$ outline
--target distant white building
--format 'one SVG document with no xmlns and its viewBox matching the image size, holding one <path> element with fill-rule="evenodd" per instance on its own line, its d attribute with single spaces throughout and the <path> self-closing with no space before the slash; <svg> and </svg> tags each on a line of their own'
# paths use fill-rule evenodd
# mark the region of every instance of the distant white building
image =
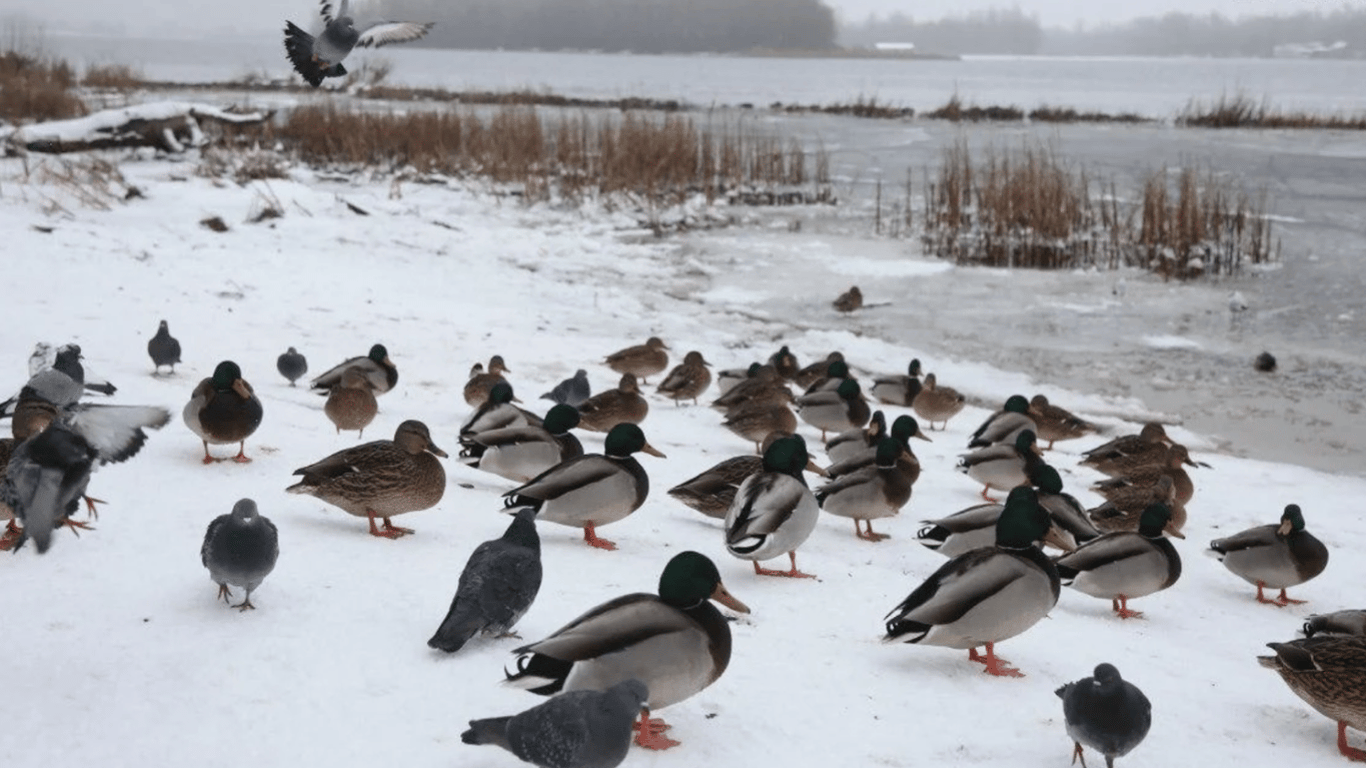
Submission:
<svg viewBox="0 0 1366 768">
<path fill-rule="evenodd" d="M 1348 47 L 1346 41 L 1338 41 L 1328 45 L 1318 41 L 1307 43 L 1287 43 L 1274 46 L 1273 51 L 1273 58 L 1313 58 L 1332 54 L 1343 51 Z"/>
<path fill-rule="evenodd" d="M 908 42 L 879 42 L 874 44 L 874 49 L 880 51 L 898 51 L 905 52 L 915 50 L 915 44 Z"/>
</svg>

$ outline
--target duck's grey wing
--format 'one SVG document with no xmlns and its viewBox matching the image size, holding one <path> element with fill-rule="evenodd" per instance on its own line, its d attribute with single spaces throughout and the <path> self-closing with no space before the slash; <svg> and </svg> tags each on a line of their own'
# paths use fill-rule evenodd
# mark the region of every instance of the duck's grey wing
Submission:
<svg viewBox="0 0 1366 768">
<path fill-rule="evenodd" d="M 97 453 L 101 463 L 112 463 L 124 461 L 137 453 L 148 438 L 143 428 L 159 429 L 169 422 L 171 414 L 167 409 L 153 406 L 80 405 L 67 416 L 67 423 L 87 441 Z"/>
<path fill-rule="evenodd" d="M 356 47 L 380 47 L 385 45 L 412 41 L 423 37 L 433 26 L 435 22 L 398 22 L 380 21 L 374 23 L 361 32 L 359 38 L 356 43 Z"/>
</svg>

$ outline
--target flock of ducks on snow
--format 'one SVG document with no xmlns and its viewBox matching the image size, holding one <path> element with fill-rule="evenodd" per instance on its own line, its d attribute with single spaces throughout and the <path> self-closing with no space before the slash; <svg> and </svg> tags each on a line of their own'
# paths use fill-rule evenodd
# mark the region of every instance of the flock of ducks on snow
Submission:
<svg viewBox="0 0 1366 768">
<path fill-rule="evenodd" d="M 695 402 L 716 382 L 723 427 L 755 445 L 757 453 L 727 459 L 667 491 L 671 497 L 724 525 L 724 548 L 762 575 L 801 578 L 795 554 L 812 532 L 821 511 L 853 520 L 856 537 L 878 543 L 873 521 L 895 516 L 908 501 L 922 470 L 910 442 L 954 418 L 967 400 L 912 360 L 905 374 L 874 378 L 867 390 L 880 404 L 911 409 L 887 422 L 838 352 L 803 368 L 786 345 L 761 364 L 718 372 L 695 350 L 673 369 L 663 340 L 653 338 L 602 360 L 622 377 L 617 388 L 592 395 L 583 369 L 542 396 L 555 404 L 542 416 L 522 407 L 505 375 L 512 373 L 500 355 L 474 367 L 462 393 L 473 411 L 460 428 L 460 462 L 520 483 L 502 495 L 513 520 L 502 537 L 478 545 L 465 567 L 449 612 L 428 644 L 449 654 L 478 634 L 507 634 L 536 599 L 542 576 L 538 522 L 579 528 L 589 547 L 616 548 L 597 533 L 643 505 L 650 483 L 636 453 L 661 457 L 639 426 L 650 410 L 641 385 L 658 375 L 657 393 L 678 403 Z M 984 503 L 924 524 L 916 539 L 949 559 L 886 615 L 884 641 L 962 648 L 991 675 L 1022 675 L 994 653 L 995 644 L 1025 632 L 1052 610 L 1064 586 L 1110 602 L 1119 619 L 1141 616 L 1128 602 L 1169 588 L 1181 577 L 1181 558 L 1169 537 L 1180 537 L 1194 488 L 1185 466 L 1202 466 L 1156 422 L 1085 452 L 1082 463 L 1110 477 L 1093 487 L 1106 503 L 1088 510 L 1063 490 L 1060 474 L 1043 460 L 1041 444 L 1091 435 L 1096 428 L 1044 398 L 1015 395 L 973 433 L 957 468 L 981 485 Z M 713 604 L 749 612 L 726 588 L 710 557 L 685 551 L 664 565 L 657 593 L 628 594 L 597 606 L 543 640 L 519 646 L 510 683 L 554 699 L 516 716 L 472 721 L 463 741 L 498 745 L 537 765 L 609 768 L 624 760 L 630 740 L 656 750 L 677 744 L 649 714 L 700 692 L 724 673 L 732 651 L 728 620 Z M 71 519 L 83 499 L 92 517 L 98 500 L 85 495 L 92 471 L 100 464 L 128 460 L 171 415 L 162 407 L 95 404 L 81 399 L 87 388 L 111 394 L 114 386 L 86 377 L 79 347 L 40 344 L 30 363 L 30 381 L 0 409 L 12 419 L 13 437 L 0 441 L 0 513 L 9 520 L 0 548 L 48 550 L 57 528 L 86 526 Z M 367 520 L 373 536 L 398 538 L 412 532 L 391 518 L 439 504 L 446 486 L 442 451 L 423 422 L 408 419 L 387 439 L 355 445 L 297 470 L 288 492 L 311 495 Z M 1366 753 L 1347 745 L 1345 727 L 1366 730 L 1366 611 L 1344 611 L 1310 618 L 1303 639 L 1269 644 L 1276 654 L 1259 658 L 1315 709 L 1338 722 L 1341 753 L 1359 761 Z M 1325 570 L 1329 551 L 1305 526 L 1303 511 L 1290 503 L 1278 521 L 1211 542 L 1208 552 L 1257 589 L 1256 600 L 1278 606 L 1296 602 L 1285 593 Z M 1077 758 L 1087 745 L 1111 761 L 1135 748 L 1150 728 L 1150 702 L 1111 665 L 1101 663 L 1091 676 L 1057 689 Z M 225 602 L 234 586 L 246 590 L 241 611 L 277 562 L 278 532 L 250 498 L 209 523 L 200 552 Z M 216 463 L 210 445 L 236 445 L 233 461 L 246 462 L 245 444 L 263 420 L 262 404 L 234 361 L 224 361 L 191 392 L 182 420 L 202 440 L 205 464 Z M 376 397 L 395 388 L 399 375 L 383 344 L 312 379 L 337 430 L 363 430 L 376 417 Z M 147 346 L 156 371 L 179 363 L 181 351 L 164 320 Z M 819 467 L 797 431 L 798 419 L 820 431 L 830 465 Z M 307 361 L 291 346 L 276 366 L 292 385 L 307 373 Z M 573 429 L 605 432 L 603 453 L 585 453 Z M 785 556 L 789 568 L 764 568 L 760 563 Z M 806 470 L 826 478 L 813 491 Z"/>
</svg>

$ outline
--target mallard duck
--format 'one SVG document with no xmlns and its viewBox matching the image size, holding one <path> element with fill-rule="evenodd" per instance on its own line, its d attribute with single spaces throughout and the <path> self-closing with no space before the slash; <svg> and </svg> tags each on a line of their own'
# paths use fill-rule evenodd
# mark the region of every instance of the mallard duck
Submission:
<svg viewBox="0 0 1366 768">
<path fill-rule="evenodd" d="M 773 366 L 779 375 L 783 378 L 790 381 L 797 377 L 802 369 L 795 355 L 790 350 L 787 345 L 783 345 L 779 350 L 769 357 L 768 364 Z"/>
<path fill-rule="evenodd" d="M 374 344 L 366 356 L 351 358 L 337 365 L 315 378 L 311 384 L 311 389 L 326 391 L 340 383 L 342 373 L 345 369 L 353 367 L 359 368 L 370 383 L 376 395 L 388 392 L 395 386 L 398 380 L 398 373 L 396 367 L 389 358 L 386 347 L 381 344 Z"/>
<path fill-rule="evenodd" d="M 903 450 L 901 443 L 888 435 L 878 441 L 874 465 L 836 478 L 815 491 L 816 501 L 825 512 L 853 519 L 857 538 L 875 542 L 888 538 L 888 534 L 875 533 L 871 527 L 871 520 L 895 516 L 911 498 L 912 482 L 896 464 Z M 866 532 L 858 525 L 861 520 L 866 527 Z"/>
<path fill-rule="evenodd" d="M 916 534 L 917 541 L 929 549 L 949 558 L 953 558 L 975 549 L 992 546 L 995 538 L 995 529 L 1005 505 L 997 503 L 987 503 L 972 506 L 944 518 L 921 521 L 922 526 Z M 1055 520 L 1051 520 L 1050 526 L 1035 544 L 1041 547 L 1046 545 L 1065 552 L 1074 550 L 1077 545 L 1075 538 Z"/>
<path fill-rule="evenodd" d="M 277 371 L 289 381 L 291 387 L 296 386 L 296 381 L 307 373 L 308 367 L 306 357 L 291 346 L 277 358 Z"/>
<path fill-rule="evenodd" d="M 349 368 L 344 371 L 339 385 L 332 388 L 329 393 L 324 408 L 325 414 L 334 425 L 338 433 L 344 430 L 358 429 L 358 438 L 363 436 L 363 429 L 371 423 L 376 416 L 378 408 L 377 401 L 367 379 L 359 369 Z"/>
<path fill-rule="evenodd" d="M 804 390 L 826 375 L 831 364 L 835 362 L 844 362 L 844 355 L 838 351 L 832 351 L 824 359 L 803 367 L 793 379 L 793 383 Z"/>
<path fill-rule="evenodd" d="M 844 313 L 849 313 L 861 308 L 863 305 L 863 296 L 858 286 L 852 286 L 850 289 L 840 295 L 832 302 L 832 306 L 838 311 Z"/>
<path fill-rule="evenodd" d="M 587 454 L 561 462 L 526 483 L 504 494 L 506 507 L 530 506 L 538 510 L 537 519 L 583 529 L 585 543 L 591 546 L 609 550 L 617 548 L 614 543 L 596 536 L 596 528 L 624 519 L 643 504 L 649 492 L 649 480 L 645 470 L 632 454 L 641 451 L 660 458 L 665 456 L 648 443 L 642 430 L 634 424 L 622 423 L 611 428 L 604 441 L 604 454 Z"/>
<path fill-rule="evenodd" d="M 664 371 L 668 365 L 668 348 L 659 337 L 650 337 L 645 344 L 629 347 L 610 354 L 605 359 L 605 363 L 614 371 L 624 374 L 631 374 L 647 382 L 648 376 Z"/>
<path fill-rule="evenodd" d="M 218 363 L 212 377 L 203 379 L 196 387 L 182 413 L 186 425 L 202 440 L 204 447 L 204 465 L 218 461 L 209 452 L 208 445 L 239 443 L 239 453 L 232 459 L 241 464 L 252 460 L 244 454 L 244 441 L 256 431 L 263 419 L 263 407 L 249 383 L 242 378 L 241 370 L 235 362 L 229 360 Z"/>
<path fill-rule="evenodd" d="M 681 400 L 692 399 L 696 405 L 697 398 L 711 385 L 712 376 L 708 368 L 711 364 L 705 360 L 701 352 L 693 350 L 687 353 L 682 364 L 675 367 L 657 386 L 657 393 L 671 397 L 677 403 Z"/>
<path fill-rule="evenodd" d="M 894 420 L 888 434 L 900 444 L 903 451 L 897 463 L 907 475 L 910 482 L 914 483 L 919 475 L 919 461 L 909 443 L 911 437 L 933 442 L 919 427 L 918 422 L 911 416 L 903 414 Z M 856 471 L 875 463 L 876 445 L 863 448 L 841 460 L 830 465 L 827 469 L 830 476 L 836 477 Z"/>
<path fill-rule="evenodd" d="M 969 659 L 985 664 L 987 674 L 1016 677 L 1024 676 L 994 654 L 994 644 L 1022 633 L 1046 616 L 1059 599 L 1060 578 L 1052 562 L 1034 545 L 1050 526 L 1048 515 L 1038 504 L 1035 491 L 1024 486 L 1012 489 L 997 522 L 994 546 L 975 549 L 947 561 L 887 615 L 884 642 L 905 642 L 969 650 Z M 985 645 L 985 654 L 979 655 L 975 648 Z"/>
<path fill-rule="evenodd" d="M 649 409 L 648 401 L 641 393 L 636 375 L 629 373 L 622 375 L 617 388 L 605 391 L 592 396 L 578 406 L 581 417 L 581 427 L 587 431 L 607 432 L 617 425 L 623 423 L 638 424 L 647 417 Z"/>
<path fill-rule="evenodd" d="M 1039 439 L 1048 441 L 1047 449 L 1051 450 L 1056 441 L 1075 439 L 1096 432 L 1098 428 L 1065 409 L 1050 403 L 1047 397 L 1041 394 L 1037 394 L 1029 400 L 1029 414 L 1036 425 Z"/>
<path fill-rule="evenodd" d="M 1076 498 L 1064 492 L 1061 476 L 1054 468 L 1043 462 L 1033 466 L 1029 474 L 1030 483 L 1036 488 L 1039 503 L 1048 511 L 1061 540 L 1069 543 L 1062 547 L 1066 551 L 1071 551 L 1076 545 L 1099 537 L 1101 533 L 1088 518 L 1086 509 Z"/>
<path fill-rule="evenodd" d="M 1013 443 L 1020 433 L 1027 430 L 1038 434 L 1037 426 L 1028 414 L 1029 403 L 1022 395 L 1012 395 L 1005 402 L 1003 408 L 990 415 L 972 434 L 968 444 L 968 448 L 979 448 L 993 445 Z"/>
<path fill-rule="evenodd" d="M 1177 501 L 1171 478 L 1163 474 L 1154 485 L 1144 487 L 1138 486 L 1114 491 L 1111 498 L 1104 503 L 1087 511 L 1087 515 L 1095 527 L 1102 532 L 1136 531 L 1143 511 L 1153 503 L 1163 504 L 1171 510 L 1172 516 L 1166 528 L 1167 534 L 1176 538 L 1185 538 L 1182 531 L 1187 520 L 1186 508 Z"/>
<path fill-rule="evenodd" d="M 1189 458 L 1188 450 L 1180 444 L 1166 447 L 1163 461 L 1134 468 L 1128 472 L 1092 484 L 1092 490 L 1106 498 L 1127 488 L 1152 486 L 1164 474 L 1172 479 L 1174 497 L 1177 503 L 1183 505 L 1189 503 L 1193 495 L 1194 487 L 1190 477 L 1182 465 L 1199 466 Z"/>
<path fill-rule="evenodd" d="M 649 719 L 649 713 L 682 701 L 711 685 L 726 671 L 731 654 L 731 635 L 727 620 L 709 601 L 714 601 L 743 614 L 750 610 L 726 590 L 715 564 L 701 553 L 686 551 L 674 556 L 662 571 L 657 594 L 635 593 L 621 596 L 593 608 L 543 640 L 517 648 L 516 672 L 507 676 L 507 683 L 543 695 L 576 690 L 601 690 L 633 677 L 645 683 L 650 693 L 635 740 L 642 746 L 660 750 L 679 744 L 661 735 L 667 726 L 662 721 Z"/>
<path fill-rule="evenodd" d="M 255 500 L 244 498 L 237 502 L 230 513 L 218 516 L 208 524 L 201 548 L 201 562 L 209 571 L 211 579 L 219 585 L 218 597 L 230 605 L 230 586 L 238 586 L 246 590 L 243 602 L 235 606 L 240 612 L 256 608 L 251 602 L 252 592 L 258 587 L 275 567 L 279 552 L 277 528 L 269 519 L 260 514 Z"/>
<path fill-rule="evenodd" d="M 827 459 L 830 463 L 834 464 L 870 449 L 875 450 L 878 441 L 883 437 L 888 435 L 885 414 L 880 410 L 875 410 L 866 426 L 842 431 L 832 436 L 824 445 Z"/>
<path fill-rule="evenodd" d="M 475 433 L 461 434 L 460 441 L 462 447 L 460 458 L 463 463 L 519 483 L 525 483 L 550 468 L 564 461 L 583 455 L 582 443 L 569 431 L 579 424 L 580 416 L 577 409 L 567 404 L 558 404 L 549 410 L 540 426 L 527 425 L 506 427 Z"/>
<path fill-rule="evenodd" d="M 158 374 L 162 366 L 170 367 L 170 373 L 174 375 L 174 366 L 180 362 L 181 351 L 180 342 L 170 334 L 167 321 L 161 319 L 157 332 L 147 343 L 147 351 L 154 363 L 154 375 Z"/>
<path fill-rule="evenodd" d="M 965 397 L 956 390 L 948 387 L 939 387 L 934 373 L 926 374 L 921 390 L 912 403 L 912 408 L 917 417 L 929 422 L 929 429 L 933 430 L 935 422 L 943 422 L 941 429 L 946 428 L 948 420 L 960 412 L 965 407 Z"/>
<path fill-rule="evenodd" d="M 984 486 L 980 495 L 987 501 L 995 501 L 987 494 L 991 488 L 1006 491 L 1029 482 L 1029 471 L 1042 461 L 1037 452 L 1035 432 L 1025 429 L 1017 435 L 1013 443 L 991 445 L 961 456 L 956 468 Z"/>
<path fill-rule="evenodd" d="M 1286 594 L 1286 588 L 1307 582 L 1324 571 L 1329 559 L 1328 549 L 1319 539 L 1306 530 L 1302 511 L 1298 505 L 1290 504 L 1285 507 L 1279 523 L 1253 527 L 1232 536 L 1210 542 L 1210 554 L 1222 562 L 1229 571 L 1257 587 L 1257 601 L 1281 607 L 1306 601 L 1291 599 Z M 1280 589 L 1279 596 L 1270 600 L 1263 595 L 1263 588 Z"/>
<path fill-rule="evenodd" d="M 1147 422 L 1138 435 L 1126 435 L 1116 438 L 1083 453 L 1083 458 L 1079 463 L 1111 476 L 1124 473 L 1139 467 L 1161 461 L 1166 454 L 1167 447 L 1174 444 L 1167 436 L 1162 425 L 1156 422 Z"/>
<path fill-rule="evenodd" d="M 591 396 L 591 386 L 587 378 L 587 372 L 583 369 L 577 369 L 574 376 L 563 380 L 548 392 L 541 395 L 541 399 L 547 399 L 557 404 L 565 404 L 576 407 Z"/>
<path fill-rule="evenodd" d="M 1300 639 L 1284 643 L 1267 643 L 1276 655 L 1257 657 L 1260 664 L 1277 672 L 1293 692 L 1317 711 L 1337 723 L 1339 752 L 1351 760 L 1366 761 L 1366 751 L 1348 746 L 1346 730 L 1348 726 L 1366 732 L 1366 637 L 1346 636 L 1324 636 Z"/>
<path fill-rule="evenodd" d="M 1320 634 L 1333 634 L 1366 636 L 1366 610 L 1352 609 L 1337 611 L 1332 613 L 1310 616 L 1304 625 L 1303 632 L 1308 638 Z"/>
<path fill-rule="evenodd" d="M 1062 699 L 1067 734 L 1074 740 L 1073 763 L 1080 759 L 1084 767 L 1083 744 L 1104 755 L 1107 768 L 1113 768 L 1114 759 L 1127 754 L 1144 740 L 1151 726 L 1151 704 L 1138 687 L 1121 678 L 1119 671 L 1109 663 L 1096 665 L 1093 676 L 1063 685 L 1054 692 Z"/>
<path fill-rule="evenodd" d="M 821 430 L 823 441 L 829 432 L 861 427 L 870 419 L 870 407 L 862 395 L 857 380 L 847 379 L 834 391 L 819 391 L 796 397 L 797 414 L 802 420 Z"/>
<path fill-rule="evenodd" d="M 1163 533 L 1171 517 L 1171 510 L 1163 504 L 1151 504 L 1141 515 L 1138 532 L 1118 532 L 1106 534 L 1085 543 L 1054 561 L 1064 585 L 1094 597 L 1111 600 L 1113 610 L 1122 619 L 1141 617 L 1143 613 L 1127 608 L 1127 600 L 1145 596 L 1171 587 L 1180 578 L 1182 565 L 1179 554 Z"/>
<path fill-rule="evenodd" d="M 715 377 L 718 392 L 718 396 L 723 396 L 736 386 L 750 377 L 753 371 L 763 367 L 761 363 L 755 362 L 744 368 L 732 368 L 719 370 Z"/>
<path fill-rule="evenodd" d="M 790 432 L 774 431 L 764 438 L 758 455 L 736 456 L 722 461 L 684 482 L 670 489 L 669 494 L 686 505 L 712 518 L 724 519 L 734 499 L 736 491 L 747 477 L 763 470 L 763 453 L 778 439 L 791 436 Z M 826 477 L 825 471 L 810 461 L 805 469 Z"/>
<path fill-rule="evenodd" d="M 797 419 L 787 405 L 781 402 L 768 403 L 752 402 L 733 408 L 727 415 L 722 425 L 735 434 L 754 443 L 758 454 L 763 453 L 762 442 L 767 436 L 775 432 L 794 433 L 797 427 Z"/>
<path fill-rule="evenodd" d="M 393 525 L 390 518 L 399 514 L 431 508 L 441 501 L 446 487 L 446 472 L 436 457 L 448 457 L 447 453 L 433 443 L 428 427 L 422 421 L 406 420 L 399 425 L 392 440 L 374 441 L 340 451 L 294 472 L 304 479 L 285 489 L 291 493 L 310 495 L 336 506 L 353 516 L 368 518 L 370 535 L 395 539 L 414 531 Z M 376 526 L 377 517 L 383 521 L 383 531 Z"/>
<path fill-rule="evenodd" d="M 853 378 L 847 364 L 842 358 L 831 362 L 827 365 L 823 374 L 810 382 L 804 390 L 804 394 L 810 394 L 823 391 L 836 391 L 844 381 Z"/>
<path fill-rule="evenodd" d="M 750 366 L 748 378 L 733 386 L 711 403 L 711 407 L 724 413 L 729 413 L 732 409 L 743 406 L 762 403 L 766 404 L 791 402 L 793 398 L 791 390 L 772 366 L 755 363 Z"/>
<path fill-rule="evenodd" d="M 920 359 L 912 359 L 909 364 L 906 375 L 894 375 L 875 378 L 870 393 L 881 402 L 888 404 L 910 407 L 922 388 L 920 377 L 922 373 Z"/>
<path fill-rule="evenodd" d="M 529 425 L 535 423 L 528 418 L 528 414 L 516 405 L 520 401 L 516 398 L 512 386 L 505 381 L 494 384 L 489 391 L 488 396 L 461 425 L 459 433 L 462 437 L 488 431 Z"/>
<path fill-rule="evenodd" d="M 486 402 L 494 386 L 500 383 L 506 383 L 506 379 L 502 374 L 511 372 L 501 355 L 493 355 L 490 360 L 486 369 L 480 366 L 471 371 L 471 375 L 464 386 L 463 396 L 467 404 L 472 407 L 477 408 Z"/>
<path fill-rule="evenodd" d="M 796 435 L 775 440 L 764 454 L 762 472 L 751 475 L 743 481 L 725 518 L 725 542 L 727 550 L 736 557 L 752 561 L 756 575 L 815 578 L 798 570 L 795 563 L 795 552 L 814 530 L 819 514 L 819 506 L 801 474 L 809 460 L 804 441 Z M 787 572 L 761 568 L 758 562 L 779 556 L 786 551 L 792 566 Z"/>
</svg>

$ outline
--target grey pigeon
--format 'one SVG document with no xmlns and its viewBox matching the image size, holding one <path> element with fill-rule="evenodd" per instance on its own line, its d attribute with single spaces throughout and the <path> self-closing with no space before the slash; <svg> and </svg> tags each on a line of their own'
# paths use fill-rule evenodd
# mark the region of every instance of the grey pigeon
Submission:
<svg viewBox="0 0 1366 768">
<path fill-rule="evenodd" d="M 635 719 L 648 698 L 648 686 L 633 677 L 604 690 L 582 690 L 563 693 L 518 715 L 470 721 L 470 728 L 460 736 L 464 743 L 479 745 L 490 744 L 502 747 L 524 761 L 545 768 L 614 768 L 624 760 L 630 748 Z"/>
<path fill-rule="evenodd" d="M 19 393 L 0 404 L 0 414 L 7 416 L 15 415 L 25 400 L 40 400 L 56 409 L 67 407 L 77 402 L 84 391 L 84 371 L 81 361 L 81 350 L 79 346 L 72 344 L 59 348 L 54 356 L 52 365 L 33 374 Z M 28 435 L 15 435 L 21 438 Z"/>
<path fill-rule="evenodd" d="M 231 513 L 218 516 L 208 525 L 201 549 L 201 561 L 209 571 L 211 579 L 219 585 L 219 597 L 230 604 L 230 585 L 244 588 L 246 592 L 244 601 L 235 607 L 242 611 L 255 608 L 250 599 L 252 593 L 275 567 L 279 552 L 277 528 L 269 519 L 259 514 L 257 505 L 252 499 L 243 498 L 234 505 Z"/>
<path fill-rule="evenodd" d="M 29 360 L 29 368 L 30 378 L 45 370 L 53 368 L 59 352 L 71 352 L 73 349 L 79 359 L 80 349 L 78 345 L 71 343 L 60 346 L 45 342 L 38 342 Z M 117 387 L 108 381 L 95 375 L 86 367 L 82 366 L 85 390 L 107 395 L 112 395 L 117 391 Z"/>
<path fill-rule="evenodd" d="M 1063 702 L 1067 733 L 1074 741 L 1074 761 L 1080 758 L 1084 767 L 1083 744 L 1104 754 L 1107 768 L 1113 768 L 1114 758 L 1125 755 L 1142 742 L 1151 725 L 1151 707 L 1149 701 L 1137 687 L 1121 678 L 1119 671 L 1112 664 L 1102 663 L 1095 668 L 1093 675 L 1065 685 L 1055 691 Z"/>
<path fill-rule="evenodd" d="M 292 346 L 277 358 L 277 371 L 290 382 L 290 386 L 295 386 L 296 381 L 307 373 L 308 368 L 306 358 Z"/>
<path fill-rule="evenodd" d="M 322 0 L 320 12 L 325 24 L 323 31 L 316 38 L 289 21 L 286 22 L 284 43 L 288 58 L 297 72 L 314 87 L 320 86 L 324 78 L 345 76 L 347 71 L 340 62 L 356 47 L 379 47 L 387 44 L 406 42 L 422 38 L 435 23 L 375 21 L 358 25 L 350 13 L 349 0 L 340 0 L 335 18 L 333 18 L 331 0 Z"/>
<path fill-rule="evenodd" d="M 481 543 L 472 553 L 459 579 L 457 591 L 445 619 L 428 643 L 429 647 L 451 653 L 458 651 L 476 632 L 505 633 L 526 613 L 537 595 L 542 579 L 539 538 L 535 526 L 535 509 L 522 507 L 501 538 Z"/>
<path fill-rule="evenodd" d="M 577 407 L 591 397 L 591 388 L 587 378 L 587 372 L 583 369 L 578 369 L 573 377 L 565 379 L 555 386 L 551 391 L 541 395 L 541 399 L 547 399 L 559 404 L 566 404 Z"/>
<path fill-rule="evenodd" d="M 174 374 L 174 366 L 181 362 L 181 349 L 179 341 L 170 335 L 167 320 L 161 320 L 156 334 L 148 341 L 147 348 L 148 353 L 154 363 L 154 376 L 162 366 L 169 366 Z"/>
</svg>

